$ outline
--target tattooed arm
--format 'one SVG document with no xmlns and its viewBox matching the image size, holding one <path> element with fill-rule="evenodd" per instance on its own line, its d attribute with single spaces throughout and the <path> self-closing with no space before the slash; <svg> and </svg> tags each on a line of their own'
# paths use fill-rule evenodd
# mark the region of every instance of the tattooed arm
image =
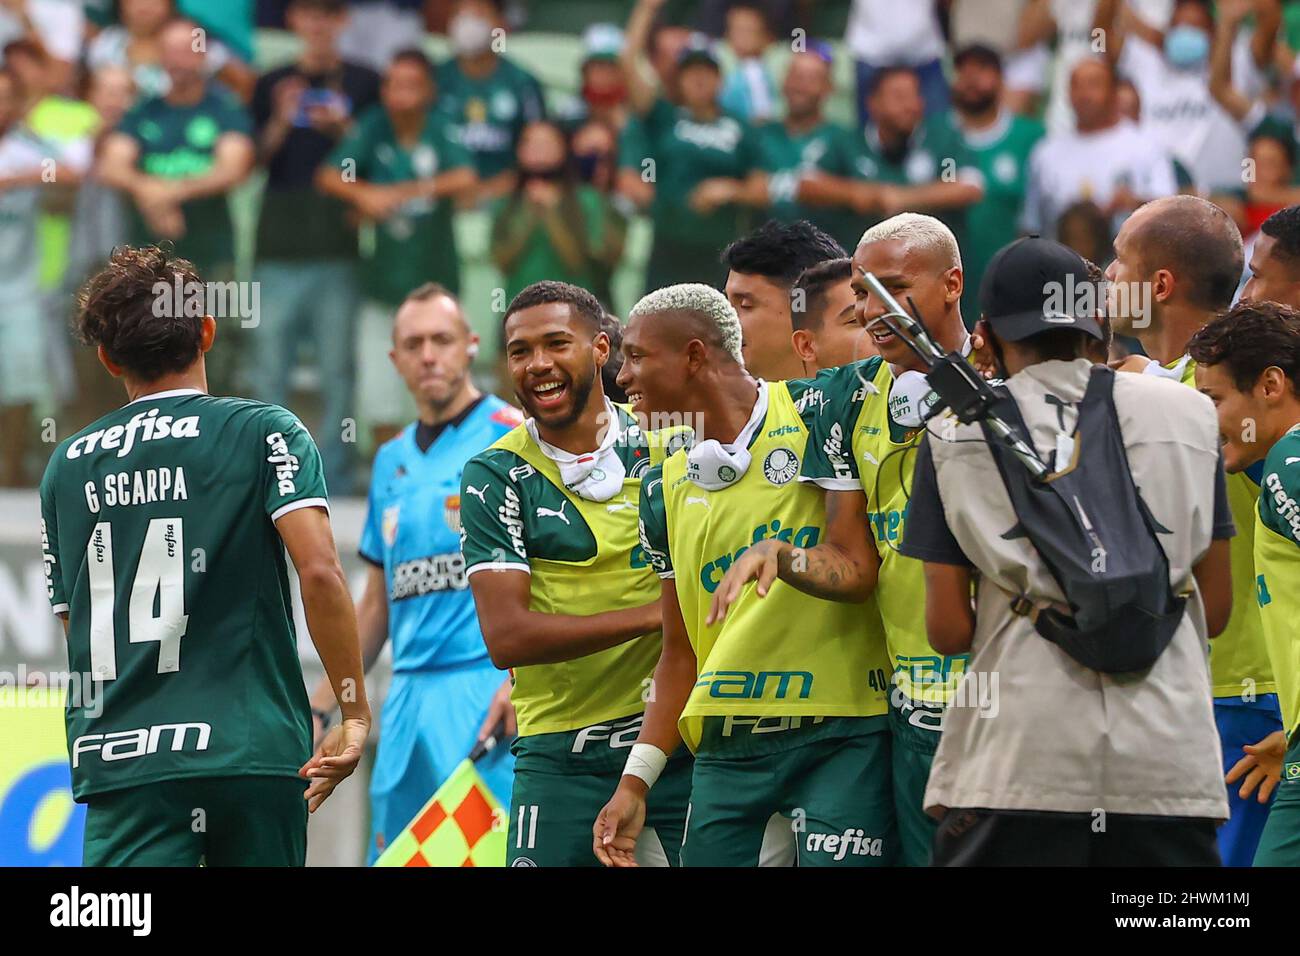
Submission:
<svg viewBox="0 0 1300 956">
<path fill-rule="evenodd" d="M 713 596 L 708 625 L 721 621 L 749 581 L 757 581 L 757 595 L 765 596 L 777 578 L 806 593 L 823 599 L 852 603 L 864 602 L 875 589 L 879 567 L 879 556 L 875 548 L 866 514 L 866 495 L 861 491 L 826 491 L 826 540 L 812 548 L 797 548 L 787 542 L 769 539 L 749 547 L 729 569 Z"/>
</svg>

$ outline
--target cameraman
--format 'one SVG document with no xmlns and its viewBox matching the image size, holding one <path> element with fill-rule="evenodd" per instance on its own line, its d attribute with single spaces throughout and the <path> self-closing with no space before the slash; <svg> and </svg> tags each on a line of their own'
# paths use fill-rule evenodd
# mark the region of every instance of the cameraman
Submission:
<svg viewBox="0 0 1300 956">
<path fill-rule="evenodd" d="M 1032 614 L 1048 607 L 1066 611 L 1061 588 L 1024 531 L 979 424 L 962 425 L 950 416 L 932 419 L 917 458 L 903 553 L 925 562 L 927 627 L 930 642 L 938 653 L 973 655 L 948 713 L 925 796 L 926 812 L 942 817 L 933 848 L 935 865 L 1218 865 L 1214 825 L 1227 816 L 1207 663 L 1207 639 L 1224 628 L 1231 610 L 1230 536 L 1235 533 L 1227 505 L 1214 408 L 1177 383 L 1153 376 L 1119 375 L 1101 367 L 1095 374 L 1114 375 L 1112 405 L 1131 480 L 1143 493 L 1168 563 L 1171 592 L 1190 595 L 1175 633 L 1153 665 L 1142 671 L 1112 675 L 1086 667 L 1037 632 Z M 981 290 L 980 334 L 993 352 L 1038 454 L 1059 473 L 1079 464 L 1070 455 L 1081 403 L 1094 369 L 1086 351 L 1103 333 L 1085 294 L 1089 276 L 1083 258 L 1056 242 L 1028 237 L 1001 249 L 990 263 Z M 1075 299 L 1063 310 L 1050 302 L 1053 293 L 1074 289 Z M 978 712 L 969 698 L 981 690 Z"/>
</svg>

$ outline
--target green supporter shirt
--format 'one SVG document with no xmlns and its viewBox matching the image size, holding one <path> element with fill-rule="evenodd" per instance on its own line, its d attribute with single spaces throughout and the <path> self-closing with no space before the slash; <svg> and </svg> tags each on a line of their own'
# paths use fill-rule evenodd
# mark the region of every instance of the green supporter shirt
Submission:
<svg viewBox="0 0 1300 956">
<path fill-rule="evenodd" d="M 593 291 L 605 287 L 597 296 L 608 302 L 608 276 L 601 274 L 599 266 L 589 255 L 578 268 L 571 267 L 557 252 L 540 218 L 528 218 L 530 214 L 522 210 L 520 197 L 512 195 L 498 200 L 493 204 L 493 241 L 518 229 L 529 229 L 525 245 L 512 267 L 504 276 L 507 302 L 527 286 L 540 280 L 559 280 Z M 578 237 L 587 250 L 601 249 L 614 226 L 610 219 L 616 214 L 597 190 L 585 185 L 580 185 L 566 193 L 559 210 L 561 215 L 578 233 Z"/>
<path fill-rule="evenodd" d="M 1300 633 L 1297 623 L 1300 618 L 1300 460 L 1300 430 L 1299 426 L 1286 433 L 1272 448 L 1265 459 L 1258 506 L 1254 548 L 1256 596 L 1268 655 L 1276 680 L 1276 686 L 1286 732 L 1291 738 L 1300 720 Z"/>
<path fill-rule="evenodd" d="M 236 133 L 251 137 L 252 121 L 239 100 L 220 83 L 209 82 L 201 99 L 193 105 L 176 106 L 157 96 L 137 103 L 123 118 L 117 130 L 131 137 L 139 146 L 138 168 L 146 174 L 164 179 L 187 179 L 207 174 L 213 165 L 217 141 L 225 134 Z M 176 252 L 194 262 L 201 274 L 231 270 L 234 260 L 234 233 L 226 194 L 218 194 L 190 200 L 182 205 L 186 233 L 175 243 Z M 154 243 L 161 239 L 150 232 L 133 203 L 129 205 L 131 239 L 135 244 Z"/>
<path fill-rule="evenodd" d="M 962 304 L 963 318 L 969 328 L 979 319 L 978 290 L 987 265 L 996 251 L 1017 238 L 1027 185 L 1028 158 L 1033 148 L 1046 132 L 1041 123 L 1005 110 L 992 127 L 983 130 L 961 132 L 955 117 L 950 114 L 949 121 L 964 143 L 983 177 L 985 193 L 981 201 L 968 208 L 965 217 L 965 240 L 961 246 L 965 282 Z"/>
<path fill-rule="evenodd" d="M 449 198 L 410 200 L 387 219 L 374 225 L 374 244 L 369 256 L 363 258 L 360 269 L 361 288 L 368 297 L 391 307 L 400 304 L 411 290 L 428 281 L 438 281 L 456 293 L 459 289 L 459 272 L 453 226 L 453 204 Z M 416 142 L 409 147 L 399 143 L 386 110 L 379 104 L 363 114 L 325 162 L 336 170 L 349 160 L 354 162 L 358 181 L 387 185 L 429 178 L 472 164 L 468 152 L 453 138 L 446 118 L 435 110 L 430 112 Z"/>
<path fill-rule="evenodd" d="M 309 708 L 298 654 L 285 552 L 274 521 L 300 507 L 328 507 L 320 457 L 308 431 L 293 414 L 277 406 L 179 389 L 140 398 L 68 438 L 54 450 L 40 488 L 43 546 L 49 599 L 55 612 L 68 614 L 69 672 L 83 677 L 78 688 L 70 687 L 66 716 L 74 795 L 79 802 L 93 794 L 170 779 L 239 775 L 294 776 L 311 753 Z"/>
<path fill-rule="evenodd" d="M 946 119 L 938 116 L 925 121 L 915 130 L 901 153 L 893 154 L 885 151 L 875 126 L 870 124 L 856 139 L 853 165 L 856 176 L 866 180 L 904 186 L 924 185 L 946 178 L 956 181 L 982 182 L 976 157 Z M 955 209 L 935 213 L 954 231 L 961 249 L 966 250 L 965 234 L 967 209 Z M 869 218 L 859 220 L 864 230 L 880 220 Z"/>
<path fill-rule="evenodd" d="M 712 121 L 702 122 L 692 119 L 687 111 L 661 98 L 627 133 L 620 147 L 620 166 L 644 171 L 644 160 L 653 159 L 655 194 L 651 210 L 656 242 L 708 250 L 713 263 L 721 249 L 746 230 L 750 219 L 748 210 L 731 203 L 704 215 L 691 210 L 687 201 L 693 189 L 705 180 L 715 178 L 744 178 L 759 164 L 754 128 L 742 120 L 722 112 Z"/>
<path fill-rule="evenodd" d="M 492 74 L 484 78 L 472 78 L 465 75 L 455 59 L 442 63 L 437 70 L 438 110 L 448 118 L 450 135 L 468 151 L 480 177 L 488 178 L 515 166 L 515 148 L 521 131 L 527 123 L 545 116 L 545 108 L 541 86 L 531 74 L 505 58 L 498 58 L 498 66 Z"/>
<path fill-rule="evenodd" d="M 757 127 L 755 134 L 759 166 L 771 174 L 769 179 L 770 213 L 773 218 L 786 222 L 808 220 L 832 236 L 847 250 L 855 248 L 863 230 L 857 216 L 847 207 L 808 206 L 795 200 L 800 176 L 809 171 L 816 170 L 841 178 L 852 177 L 854 169 L 854 136 L 848 130 L 832 122 L 824 122 L 804 133 L 792 135 L 783 123 L 770 123 Z"/>
</svg>

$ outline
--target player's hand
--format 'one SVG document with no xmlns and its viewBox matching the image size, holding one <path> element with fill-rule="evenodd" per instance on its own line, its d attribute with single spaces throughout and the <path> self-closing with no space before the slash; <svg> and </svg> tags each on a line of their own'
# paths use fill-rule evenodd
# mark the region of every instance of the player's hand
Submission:
<svg viewBox="0 0 1300 956">
<path fill-rule="evenodd" d="M 730 567 L 713 595 L 708 616 L 706 620 L 706 626 L 721 622 L 732 604 L 739 599 L 744 587 L 751 581 L 757 581 L 756 593 L 759 598 L 765 596 L 778 576 L 780 555 L 791 545 L 776 539 L 767 539 L 750 546 Z"/>
<path fill-rule="evenodd" d="M 623 777 L 611 800 L 602 808 L 593 826 L 593 850 L 597 859 L 606 867 L 636 867 L 635 848 L 638 836 L 643 828 L 646 814 L 645 783 L 636 777 Z"/>
<path fill-rule="evenodd" d="M 517 723 L 516 712 L 511 699 L 512 682 L 508 677 L 494 693 L 486 717 L 479 730 L 477 738 L 480 742 L 488 738 L 498 723 L 504 720 L 505 726 L 505 738 L 507 742 L 517 736 Z"/>
<path fill-rule="evenodd" d="M 334 728 L 327 734 L 315 753 L 299 771 L 299 775 L 312 781 L 305 793 L 309 812 L 314 813 L 340 782 L 350 776 L 359 763 L 370 726 L 369 719 L 354 717 L 343 719 L 340 725 Z"/>
<path fill-rule="evenodd" d="M 1258 802 L 1266 804 L 1281 780 L 1282 766 L 1287 747 L 1286 734 L 1282 731 L 1276 731 L 1254 745 L 1246 745 L 1242 748 L 1246 755 L 1237 761 L 1225 777 L 1226 784 L 1233 784 L 1244 776 L 1244 780 L 1238 792 L 1241 799 L 1246 799 L 1258 788 Z"/>
</svg>

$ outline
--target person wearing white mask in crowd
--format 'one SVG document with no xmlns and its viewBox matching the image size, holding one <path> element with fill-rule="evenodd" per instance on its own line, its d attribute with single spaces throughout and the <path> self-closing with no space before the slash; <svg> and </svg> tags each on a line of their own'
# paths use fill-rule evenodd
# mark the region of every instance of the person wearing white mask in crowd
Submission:
<svg viewBox="0 0 1300 956">
<path fill-rule="evenodd" d="M 462 145 L 471 153 L 480 181 L 479 200 L 501 197 L 513 189 L 517 178 L 514 170 L 517 142 L 526 124 L 545 117 L 543 94 L 536 77 L 502 55 L 506 33 L 505 21 L 499 0 L 455 0 L 447 29 L 453 57 L 439 66 L 436 78 L 439 108 L 449 116 Z"/>
</svg>

